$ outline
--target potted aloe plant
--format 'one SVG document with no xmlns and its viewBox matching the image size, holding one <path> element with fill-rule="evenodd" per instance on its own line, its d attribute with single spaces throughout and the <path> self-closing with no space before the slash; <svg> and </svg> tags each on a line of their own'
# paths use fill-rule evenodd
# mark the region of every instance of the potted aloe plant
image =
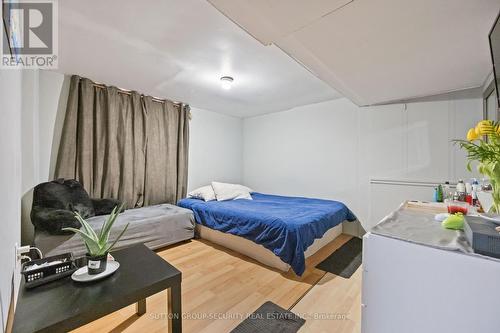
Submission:
<svg viewBox="0 0 500 333">
<path fill-rule="evenodd" d="M 466 150 L 469 162 L 467 166 L 468 170 L 471 171 L 471 161 L 479 161 L 478 171 L 489 178 L 492 186 L 493 205 L 491 209 L 492 213 L 500 214 L 500 123 L 489 120 L 483 120 L 478 123 L 475 128 L 471 128 L 467 134 L 467 140 L 456 140 L 460 147 Z"/>
<path fill-rule="evenodd" d="M 128 223 L 117 238 L 111 243 L 109 241 L 109 236 L 113 225 L 117 217 L 122 210 L 123 206 L 122 204 L 120 207 L 116 206 L 108 217 L 104 222 L 99 232 L 94 231 L 87 221 L 86 221 L 75 211 L 75 218 L 81 223 L 82 227 L 81 229 L 71 228 L 65 228 L 61 230 L 71 231 L 81 236 L 85 244 L 87 251 L 86 255 L 88 260 L 87 267 L 88 265 L 88 273 L 91 275 L 98 274 L 102 272 L 106 269 L 108 252 L 114 247 L 119 239 L 123 236 L 129 225 Z"/>
</svg>

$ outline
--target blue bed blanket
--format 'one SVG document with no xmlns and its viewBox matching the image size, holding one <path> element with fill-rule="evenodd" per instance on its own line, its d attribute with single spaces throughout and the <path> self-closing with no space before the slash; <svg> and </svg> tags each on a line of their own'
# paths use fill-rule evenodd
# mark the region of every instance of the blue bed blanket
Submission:
<svg viewBox="0 0 500 333">
<path fill-rule="evenodd" d="M 222 232 L 240 236 L 259 244 L 270 250 L 283 261 L 289 264 L 297 275 L 303 275 L 305 268 L 305 252 L 315 239 L 320 238 L 330 229 L 345 221 L 353 221 L 357 218 L 343 203 L 335 201 L 296 197 L 291 197 L 254 193 L 252 195 L 253 200 L 240 199 L 236 200 L 206 202 L 198 199 L 183 199 L 179 201 L 178 205 L 193 211 L 196 222 L 200 224 Z"/>
</svg>

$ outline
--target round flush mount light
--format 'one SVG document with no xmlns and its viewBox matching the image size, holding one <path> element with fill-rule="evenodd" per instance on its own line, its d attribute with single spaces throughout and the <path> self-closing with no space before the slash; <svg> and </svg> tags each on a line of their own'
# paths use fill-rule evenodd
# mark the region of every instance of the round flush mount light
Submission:
<svg viewBox="0 0 500 333">
<path fill-rule="evenodd" d="M 231 89 L 234 78 L 230 76 L 224 76 L 220 78 L 221 83 L 221 87 L 226 90 L 227 90 Z"/>
</svg>

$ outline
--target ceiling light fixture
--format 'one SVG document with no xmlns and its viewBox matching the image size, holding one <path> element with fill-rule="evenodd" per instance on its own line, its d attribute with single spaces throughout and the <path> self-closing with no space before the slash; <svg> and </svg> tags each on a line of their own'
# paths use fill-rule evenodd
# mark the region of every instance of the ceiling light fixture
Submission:
<svg viewBox="0 0 500 333">
<path fill-rule="evenodd" d="M 224 76 L 220 78 L 221 83 L 221 87 L 226 90 L 227 90 L 231 89 L 233 81 L 234 81 L 233 77 L 228 76 Z"/>
</svg>

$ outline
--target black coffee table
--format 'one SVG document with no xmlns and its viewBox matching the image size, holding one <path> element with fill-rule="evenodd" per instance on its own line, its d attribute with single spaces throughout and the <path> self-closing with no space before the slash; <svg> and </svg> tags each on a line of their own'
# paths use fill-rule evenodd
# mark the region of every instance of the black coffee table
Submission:
<svg viewBox="0 0 500 333">
<path fill-rule="evenodd" d="M 120 263 L 120 267 L 113 275 L 102 280 L 90 283 L 76 283 L 69 277 L 29 290 L 24 288 L 24 282 L 21 283 L 15 314 L 13 332 L 17 333 L 40 332 L 67 332 L 134 303 L 137 303 L 137 314 L 142 316 L 146 311 L 146 298 L 161 291 L 167 289 L 169 332 L 180 333 L 182 329 L 181 322 L 181 272 L 142 244 L 113 252 L 114 258 Z"/>
</svg>

